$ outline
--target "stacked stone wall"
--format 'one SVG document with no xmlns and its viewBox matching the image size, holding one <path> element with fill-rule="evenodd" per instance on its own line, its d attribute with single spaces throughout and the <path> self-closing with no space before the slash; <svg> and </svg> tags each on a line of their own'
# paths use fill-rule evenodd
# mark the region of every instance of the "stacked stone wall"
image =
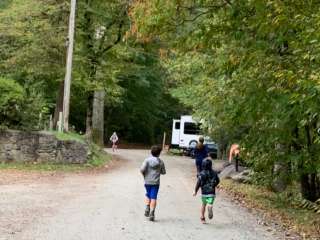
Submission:
<svg viewBox="0 0 320 240">
<path fill-rule="evenodd" d="M 9 130 L 0 130 L 0 162 L 41 162 L 64 163 L 86 163 L 88 159 L 89 148 L 88 145 L 79 141 L 71 140 L 58 140 L 53 134 L 46 132 L 28 132 Z"/>
</svg>

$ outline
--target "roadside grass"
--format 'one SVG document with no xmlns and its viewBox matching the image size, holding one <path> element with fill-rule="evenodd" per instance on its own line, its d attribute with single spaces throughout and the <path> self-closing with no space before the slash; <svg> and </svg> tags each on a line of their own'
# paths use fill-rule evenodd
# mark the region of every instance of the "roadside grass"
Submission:
<svg viewBox="0 0 320 240">
<path fill-rule="evenodd" d="M 182 155 L 182 151 L 178 149 L 169 149 L 168 154 L 171 155 Z"/>
<path fill-rule="evenodd" d="M 3 170 L 11 170 L 9 169 L 28 171 L 42 171 L 65 172 L 75 172 L 95 169 L 99 169 L 105 166 L 111 159 L 111 155 L 110 155 L 106 153 L 101 150 L 96 151 L 98 152 L 93 153 L 90 159 L 89 159 L 87 163 L 83 164 L 69 164 L 55 163 L 39 162 L 19 163 L 15 162 L 9 163 L 0 163 L 0 171 Z"/>
<path fill-rule="evenodd" d="M 261 210 L 270 219 L 278 221 L 287 229 L 289 229 L 299 233 L 305 239 L 319 239 L 320 233 L 320 215 L 313 211 L 301 207 L 296 200 L 299 195 L 298 187 L 294 186 L 282 193 L 274 193 L 266 188 L 254 185 L 236 183 L 231 180 L 222 180 L 221 187 L 234 198 L 241 201 L 246 207 Z"/>
<path fill-rule="evenodd" d="M 50 131 L 50 133 L 51 133 L 58 139 L 64 141 L 72 140 L 77 141 L 83 143 L 85 143 L 85 137 L 82 135 L 78 135 L 80 134 L 69 132 L 71 133 L 66 133 L 55 131 Z"/>
</svg>

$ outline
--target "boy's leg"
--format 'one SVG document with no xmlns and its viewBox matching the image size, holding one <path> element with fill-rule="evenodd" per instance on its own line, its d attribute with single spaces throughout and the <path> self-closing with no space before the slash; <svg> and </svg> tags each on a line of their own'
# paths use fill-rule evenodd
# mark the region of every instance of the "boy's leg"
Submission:
<svg viewBox="0 0 320 240">
<path fill-rule="evenodd" d="M 150 208 L 154 210 L 155 209 L 157 204 L 157 200 L 155 199 L 151 199 L 150 202 Z"/>
<path fill-rule="evenodd" d="M 213 218 L 213 208 L 212 210 L 213 206 L 212 204 L 208 204 L 208 218 L 211 219 Z"/>
<path fill-rule="evenodd" d="M 145 201 L 146 206 L 144 215 L 147 217 L 149 217 L 150 213 L 150 205 L 151 201 L 150 196 L 150 187 L 149 185 L 145 185 L 146 192 L 146 196 Z"/>
<path fill-rule="evenodd" d="M 235 171 L 238 172 L 239 170 L 239 157 L 237 154 L 235 157 Z"/>
<path fill-rule="evenodd" d="M 200 218 L 203 223 L 205 223 L 205 217 L 206 203 L 204 202 L 202 202 L 201 211 L 201 218 Z"/>
<path fill-rule="evenodd" d="M 146 206 L 144 215 L 147 217 L 149 217 L 150 213 L 150 199 L 146 197 L 145 204 L 146 202 Z"/>
<path fill-rule="evenodd" d="M 209 197 L 207 198 L 208 210 L 208 218 L 211 219 L 213 218 L 213 208 L 212 210 L 214 199 L 215 201 L 215 197 L 213 196 L 214 197 Z"/>
<path fill-rule="evenodd" d="M 152 187 L 150 193 L 151 202 L 150 205 L 150 215 L 149 217 L 150 221 L 154 221 L 155 215 L 155 211 L 157 203 L 157 197 L 159 189 L 159 185 L 155 185 L 153 186 Z"/>
<path fill-rule="evenodd" d="M 150 221 L 154 221 L 155 215 L 156 201 L 156 199 L 151 199 L 150 209 L 150 213 L 149 217 Z"/>
</svg>

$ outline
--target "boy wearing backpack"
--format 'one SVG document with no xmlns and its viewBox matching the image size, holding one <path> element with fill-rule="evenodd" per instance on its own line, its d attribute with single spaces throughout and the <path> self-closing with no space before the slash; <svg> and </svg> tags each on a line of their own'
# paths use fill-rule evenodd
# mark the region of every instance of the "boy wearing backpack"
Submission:
<svg viewBox="0 0 320 240">
<path fill-rule="evenodd" d="M 199 189 L 201 187 L 202 199 L 201 213 L 201 217 L 200 219 L 202 223 L 205 223 L 205 213 L 207 206 L 208 208 L 208 218 L 211 219 L 213 218 L 213 210 L 212 212 L 213 203 L 215 199 L 215 189 L 217 185 L 218 185 L 220 181 L 218 176 L 216 172 L 212 169 L 212 162 L 211 160 L 207 158 L 202 163 L 202 169 L 198 176 L 197 185 L 196 183 L 195 191 L 193 195 L 196 196 Z"/>
</svg>

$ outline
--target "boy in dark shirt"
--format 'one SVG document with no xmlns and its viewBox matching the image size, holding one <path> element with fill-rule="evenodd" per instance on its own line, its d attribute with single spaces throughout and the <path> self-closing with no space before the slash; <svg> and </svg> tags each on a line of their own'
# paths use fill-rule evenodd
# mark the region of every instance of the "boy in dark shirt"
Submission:
<svg viewBox="0 0 320 240">
<path fill-rule="evenodd" d="M 212 169 L 212 161 L 209 159 L 205 159 L 202 163 L 202 169 L 198 176 L 197 184 L 196 185 L 194 195 L 195 197 L 200 187 L 201 189 L 202 197 L 201 218 L 202 223 L 205 223 L 205 214 L 206 208 L 208 205 L 208 218 L 212 220 L 213 214 L 212 208 L 215 198 L 215 189 L 217 185 L 218 185 L 220 181 L 218 176 L 216 172 Z"/>
</svg>

